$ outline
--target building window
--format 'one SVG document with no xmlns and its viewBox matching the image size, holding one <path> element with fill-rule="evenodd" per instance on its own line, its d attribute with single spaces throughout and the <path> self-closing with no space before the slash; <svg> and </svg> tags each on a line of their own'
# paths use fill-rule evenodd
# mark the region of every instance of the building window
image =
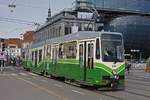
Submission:
<svg viewBox="0 0 150 100">
<path fill-rule="evenodd" d="M 71 27 L 67 27 L 66 25 L 65 30 L 65 35 L 72 33 L 71 32 Z"/>
<path fill-rule="evenodd" d="M 59 28 L 59 36 L 61 36 L 61 25 Z"/>
</svg>

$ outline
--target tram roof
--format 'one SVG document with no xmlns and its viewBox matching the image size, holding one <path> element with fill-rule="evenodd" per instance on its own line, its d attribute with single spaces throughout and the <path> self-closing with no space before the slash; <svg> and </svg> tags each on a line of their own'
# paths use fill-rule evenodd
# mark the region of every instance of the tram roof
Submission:
<svg viewBox="0 0 150 100">
<path fill-rule="evenodd" d="M 45 44 L 56 44 L 68 42 L 73 41 L 82 40 L 86 39 L 90 39 L 98 37 L 102 36 L 100 35 L 102 34 L 106 34 L 104 33 L 109 34 L 120 34 L 122 33 L 112 32 L 98 31 L 100 32 L 92 31 L 82 31 L 80 32 L 74 33 L 67 35 L 59 37 L 53 38 L 54 39 L 49 39 L 45 41 L 43 41 L 37 44 L 32 45 L 32 49 L 33 48 L 39 47 Z"/>
<path fill-rule="evenodd" d="M 106 34 L 104 33 L 109 34 L 120 34 L 122 33 L 110 32 L 102 32 L 88 31 L 82 31 L 80 32 L 74 33 L 60 37 L 59 37 L 52 39 L 47 40 L 47 42 L 45 43 L 52 44 L 57 44 L 71 41 L 75 41 L 79 40 L 90 39 L 98 37 L 102 36 L 100 35 L 102 34 Z"/>
</svg>

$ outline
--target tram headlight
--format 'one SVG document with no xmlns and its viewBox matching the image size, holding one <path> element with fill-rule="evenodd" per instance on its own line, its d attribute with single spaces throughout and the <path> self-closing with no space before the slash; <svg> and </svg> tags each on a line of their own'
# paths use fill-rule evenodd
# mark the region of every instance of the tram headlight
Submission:
<svg viewBox="0 0 150 100">
<path fill-rule="evenodd" d="M 118 77 L 116 70 L 113 70 L 112 72 L 114 79 L 119 79 L 119 75 Z"/>
<path fill-rule="evenodd" d="M 114 69 L 112 72 L 113 75 L 116 75 L 117 73 Z"/>
</svg>

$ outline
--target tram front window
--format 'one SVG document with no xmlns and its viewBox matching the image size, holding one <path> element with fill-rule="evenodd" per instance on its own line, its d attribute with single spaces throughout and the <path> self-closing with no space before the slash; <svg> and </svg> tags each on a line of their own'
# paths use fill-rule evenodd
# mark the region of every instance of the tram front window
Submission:
<svg viewBox="0 0 150 100">
<path fill-rule="evenodd" d="M 104 62 L 122 62 L 123 60 L 123 52 L 122 37 L 120 35 L 108 34 L 103 34 L 101 38 L 102 40 L 101 39 L 102 43 L 102 58 Z"/>
</svg>

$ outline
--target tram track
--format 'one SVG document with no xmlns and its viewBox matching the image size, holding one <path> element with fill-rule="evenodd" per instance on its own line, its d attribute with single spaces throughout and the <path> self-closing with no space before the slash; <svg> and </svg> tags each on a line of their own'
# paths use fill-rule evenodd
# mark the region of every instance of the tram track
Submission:
<svg viewBox="0 0 150 100">
<path fill-rule="evenodd" d="M 150 83 L 150 80 L 147 79 L 147 80 L 140 78 L 136 78 L 132 77 L 131 79 L 131 77 L 129 78 L 124 79 L 128 81 L 129 80 L 134 81 L 132 80 L 136 81 L 148 83 Z"/>
<path fill-rule="evenodd" d="M 96 93 L 101 94 L 101 95 L 109 97 L 113 99 L 120 100 L 125 100 L 126 96 L 123 98 L 121 97 L 123 96 L 118 96 L 119 93 L 120 95 L 120 93 L 124 95 L 128 95 L 132 94 L 130 95 L 135 95 L 143 97 L 150 98 L 150 96 L 149 95 L 141 94 L 143 93 L 138 93 L 135 91 L 133 90 L 136 89 L 146 91 L 148 91 L 149 93 L 150 90 L 146 90 L 138 87 L 136 88 L 131 86 L 127 86 L 127 88 L 123 91 L 118 90 L 120 91 L 114 91 L 110 90 L 106 91 L 102 91 L 89 88 L 83 88 L 83 89 L 95 92 Z M 142 85 L 150 86 L 149 84 L 144 84 L 140 81 L 143 79 L 136 80 L 138 79 L 133 78 L 135 79 L 129 79 L 127 78 L 128 83 Z M 73 83 L 67 83 L 70 85 L 77 86 L 75 87 L 79 87 L 81 86 L 74 84 L 76 83 L 71 84 Z M 131 81 L 129 80 L 135 80 L 138 82 Z M 145 82 L 147 83 L 150 81 Z M 127 92 L 128 94 L 126 94 Z"/>
<path fill-rule="evenodd" d="M 130 86 L 126 86 L 126 87 L 132 89 L 130 88 L 135 89 L 137 89 L 146 91 L 150 92 L 150 89 L 145 88 L 147 89 L 145 89 L 137 87 Z"/>
<path fill-rule="evenodd" d="M 150 77 L 149 76 L 150 74 L 145 75 L 147 76 L 143 76 L 131 75 L 133 74 L 130 75 L 129 73 L 129 77 L 127 74 L 126 79 L 136 79 L 144 81 L 146 81 L 150 82 Z"/>
<path fill-rule="evenodd" d="M 92 88 L 81 88 L 83 89 L 95 92 L 96 93 L 100 94 L 104 96 L 110 97 L 110 98 L 118 100 L 126 100 L 124 98 L 120 98 L 121 96 L 119 98 L 117 94 L 120 92 L 122 92 L 122 94 L 128 93 L 132 95 L 136 95 L 144 97 L 150 98 L 150 96 L 138 93 L 132 91 L 128 89 L 127 89 L 123 91 L 122 91 L 118 90 L 120 91 L 115 91 L 111 90 L 105 91 L 96 90 Z M 67 84 L 78 87 L 80 87 L 78 84 L 67 82 Z M 142 85 L 142 83 L 139 83 L 133 82 L 131 83 Z M 136 89 L 134 88 L 132 87 L 132 89 Z M 114 94 L 111 93 L 112 91 L 113 93 Z M 150 86 L 150 85 L 146 85 L 149 86 Z M 56 80 L 55 78 L 54 80 Z M 58 81 L 58 80 L 57 79 L 57 81 Z M 66 83 L 66 82 L 65 81 L 65 83 Z M 139 88 L 138 87 L 138 89 L 139 89 Z M 115 94 L 115 92 L 116 92 L 116 93 Z"/>
<path fill-rule="evenodd" d="M 139 96 L 146 97 L 146 98 L 150 98 L 150 96 L 138 93 L 131 91 L 128 89 L 127 88 L 124 92 L 132 94 Z"/>
<path fill-rule="evenodd" d="M 132 81 L 128 81 L 128 83 L 131 83 L 139 85 L 148 86 L 149 88 L 150 84 L 146 83 L 138 82 Z"/>
<path fill-rule="evenodd" d="M 110 97 L 114 99 L 121 100 L 125 100 L 122 98 L 117 97 L 119 96 L 110 95 L 106 93 L 103 92 L 102 94 L 102 92 L 99 94 Z"/>
<path fill-rule="evenodd" d="M 78 84 L 67 82 L 67 84 L 77 87 L 79 87 L 85 90 L 89 90 L 88 91 L 97 93 L 102 95 L 105 96 L 118 100 L 125 100 L 122 98 L 120 98 L 116 95 L 111 95 L 107 93 L 106 93 L 103 91 L 98 90 L 92 87 L 87 87 L 79 86 Z M 110 91 L 113 92 L 113 90 L 107 90 L 108 93 Z M 66 82 L 65 81 L 65 83 L 66 83 Z M 116 92 L 116 91 L 115 90 L 115 92 Z"/>
</svg>

